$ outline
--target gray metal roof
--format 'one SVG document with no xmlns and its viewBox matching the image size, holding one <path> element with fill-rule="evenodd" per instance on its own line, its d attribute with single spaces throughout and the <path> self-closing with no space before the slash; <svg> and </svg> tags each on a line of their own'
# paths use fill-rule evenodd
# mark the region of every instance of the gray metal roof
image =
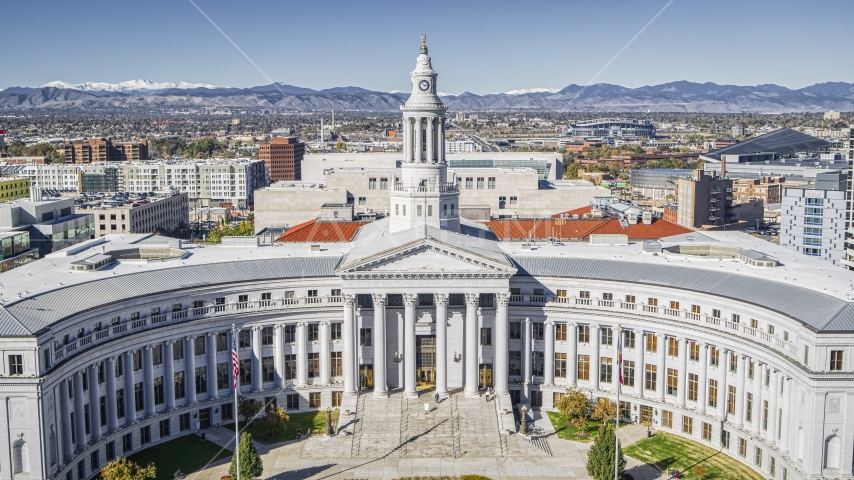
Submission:
<svg viewBox="0 0 854 480">
<path fill-rule="evenodd" d="M 749 276 L 681 266 L 653 264 L 618 260 L 528 256 L 516 255 L 511 257 L 519 269 L 517 275 L 542 276 L 553 276 L 597 280 L 605 280 L 672 287 L 730 298 L 766 308 L 800 321 L 815 331 L 854 331 L 854 304 L 838 298 L 805 288 Z"/>
<path fill-rule="evenodd" d="M 772 152 L 778 155 L 786 155 L 801 152 L 812 152 L 831 147 L 830 143 L 817 137 L 799 132 L 790 128 L 783 128 L 733 145 L 704 154 L 702 157 L 720 161 L 723 155 L 744 155 L 761 152 Z"/>
<path fill-rule="evenodd" d="M 63 319 L 86 310 L 134 298 L 204 286 L 288 278 L 300 278 L 332 276 L 334 268 L 341 259 L 337 256 L 320 256 L 237 261 L 175 267 L 110 277 L 56 289 L 8 304 L 0 312 L 0 334 L 23 335 L 37 332 Z"/>
</svg>

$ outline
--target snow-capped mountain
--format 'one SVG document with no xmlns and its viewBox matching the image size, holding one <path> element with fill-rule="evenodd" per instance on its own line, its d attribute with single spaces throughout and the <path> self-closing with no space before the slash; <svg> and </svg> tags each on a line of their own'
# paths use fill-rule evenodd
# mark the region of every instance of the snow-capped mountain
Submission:
<svg viewBox="0 0 854 480">
<path fill-rule="evenodd" d="M 529 88 L 531 89 L 526 89 L 512 90 L 504 93 L 507 95 L 521 95 L 535 93 L 557 93 L 562 89 L 550 88 Z"/>
<path fill-rule="evenodd" d="M 100 82 L 88 82 L 80 84 L 73 84 L 62 81 L 53 81 L 41 86 L 48 87 L 77 90 L 91 92 L 108 92 L 131 93 L 152 93 L 159 92 L 170 89 L 221 88 L 210 84 L 181 82 L 177 83 L 165 82 L 154 82 L 142 79 L 136 79 L 115 84 Z"/>
</svg>

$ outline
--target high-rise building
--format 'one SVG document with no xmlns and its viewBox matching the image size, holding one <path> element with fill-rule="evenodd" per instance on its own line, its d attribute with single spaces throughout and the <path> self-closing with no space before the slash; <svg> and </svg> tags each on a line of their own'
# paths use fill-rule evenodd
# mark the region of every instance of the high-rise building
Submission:
<svg viewBox="0 0 854 480">
<path fill-rule="evenodd" d="M 135 161 L 148 159 L 148 146 L 146 140 L 127 142 L 113 142 L 109 139 L 99 138 L 94 138 L 84 142 L 78 142 L 66 141 L 64 145 L 58 148 L 58 152 L 64 155 L 66 163 L 86 163 L 120 161 Z"/>
<path fill-rule="evenodd" d="M 110 234 L 141 233 L 153 233 L 173 230 L 189 223 L 189 205 L 187 193 L 179 193 L 150 199 L 150 203 L 142 204 L 127 204 L 101 210 L 94 211 L 96 234 L 99 237 Z"/>
<path fill-rule="evenodd" d="M 260 144 L 259 158 L 263 160 L 268 173 L 268 176 L 271 181 L 284 181 L 301 180 L 301 166 L 305 150 L 305 144 L 298 141 L 298 137 L 273 137 L 269 142 Z"/>
<path fill-rule="evenodd" d="M 784 192 L 781 218 L 780 245 L 806 255 L 830 260 L 839 265 L 845 254 L 845 225 L 847 172 L 836 171 L 818 173 L 815 185 L 785 188 Z"/>
<path fill-rule="evenodd" d="M 676 179 L 676 190 L 678 199 L 677 216 L 677 223 L 688 228 L 699 228 L 705 225 L 723 225 L 731 222 L 732 212 L 732 180 L 716 176 L 711 176 L 702 170 L 695 170 L 692 179 Z"/>
<path fill-rule="evenodd" d="M 744 125 L 739 124 L 732 126 L 732 136 L 735 137 L 739 137 L 744 136 L 745 131 L 744 126 Z"/>
</svg>

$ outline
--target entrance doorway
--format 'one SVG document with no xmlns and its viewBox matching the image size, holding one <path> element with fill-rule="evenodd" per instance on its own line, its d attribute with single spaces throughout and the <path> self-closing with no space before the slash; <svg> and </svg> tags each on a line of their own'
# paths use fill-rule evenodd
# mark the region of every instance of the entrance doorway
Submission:
<svg viewBox="0 0 854 480">
<path fill-rule="evenodd" d="M 208 408 L 199 410 L 199 418 L 200 428 L 209 428 L 211 425 L 211 408 Z"/>
<path fill-rule="evenodd" d="M 479 388 L 493 387 L 493 379 L 492 364 L 479 364 Z"/>
<path fill-rule="evenodd" d="M 369 389 L 373 388 L 373 371 L 372 364 L 365 365 L 361 365 L 359 370 L 360 374 L 360 389 L 362 390 Z"/>
<path fill-rule="evenodd" d="M 641 406 L 641 424 L 648 425 L 646 426 L 651 426 L 653 421 L 653 408 L 649 406 Z"/>
<path fill-rule="evenodd" d="M 436 336 L 417 336 L 416 363 L 416 374 L 418 386 L 428 387 L 435 386 L 436 380 L 435 374 L 436 362 Z"/>
</svg>

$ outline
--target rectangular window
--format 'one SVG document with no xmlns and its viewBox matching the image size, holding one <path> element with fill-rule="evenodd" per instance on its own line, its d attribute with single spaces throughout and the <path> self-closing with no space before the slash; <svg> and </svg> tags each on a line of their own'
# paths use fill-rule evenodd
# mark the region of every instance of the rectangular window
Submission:
<svg viewBox="0 0 854 480">
<path fill-rule="evenodd" d="M 650 334 L 646 334 L 646 352 L 653 353 L 657 352 L 657 336 Z"/>
<path fill-rule="evenodd" d="M 712 437 L 712 425 L 708 423 L 704 422 L 702 422 L 702 438 L 707 441 L 711 441 Z"/>
<path fill-rule="evenodd" d="M 721 318 L 721 311 L 718 309 L 712 309 L 712 317 L 715 318 Z M 694 313 L 700 313 L 698 312 L 700 311 L 696 312 Z"/>
<path fill-rule="evenodd" d="M 736 373 L 738 368 L 738 356 L 734 353 L 730 353 L 729 370 L 732 373 Z"/>
<path fill-rule="evenodd" d="M 154 401 L 155 405 L 160 405 L 164 403 L 164 398 L 163 375 L 158 377 L 154 378 L 154 383 L 153 388 L 154 392 Z"/>
<path fill-rule="evenodd" d="M 481 328 L 480 343 L 481 346 L 487 346 L 492 345 L 492 328 Z"/>
<path fill-rule="evenodd" d="M 178 339 L 174 341 L 173 348 L 173 360 L 180 360 L 184 358 L 184 339 Z M 120 359 L 122 357 L 117 357 Z"/>
<path fill-rule="evenodd" d="M 100 424 L 102 427 L 107 425 L 107 397 L 102 395 L 99 399 L 99 408 Z"/>
<path fill-rule="evenodd" d="M 312 342 L 319 340 L 319 324 L 315 323 L 307 324 L 307 341 Z"/>
<path fill-rule="evenodd" d="M 509 339 L 521 339 L 521 322 L 509 322 Z"/>
<path fill-rule="evenodd" d="M 708 406 L 712 407 L 716 407 L 718 399 L 717 396 L 718 383 L 717 380 L 709 379 L 708 384 Z"/>
<path fill-rule="evenodd" d="M 360 328 L 360 346 L 371 346 L 371 328 Z"/>
<path fill-rule="evenodd" d="M 262 327 L 262 346 L 269 346 L 273 345 L 274 341 L 274 330 L 272 326 L 268 326 L 266 327 Z"/>
<path fill-rule="evenodd" d="M 295 343 L 296 339 L 296 325 L 293 324 L 289 325 L 285 325 L 284 330 L 284 343 Z"/>
<path fill-rule="evenodd" d="M 698 375 L 688 373 L 688 389 L 687 394 L 688 400 L 693 401 L 697 401 L 698 397 Z"/>
<path fill-rule="evenodd" d="M 518 203 L 518 197 L 516 196 L 510 196 L 510 202 L 509 200 L 510 205 L 517 205 Z"/>
<path fill-rule="evenodd" d="M 720 351 L 715 347 L 711 347 L 710 354 L 710 365 L 713 366 L 717 367 L 719 365 L 720 359 Z"/>
<path fill-rule="evenodd" d="M 635 373 L 634 375 L 635 367 L 635 361 L 625 360 L 623 362 L 623 385 L 629 387 L 633 387 L 635 384 Z"/>
<path fill-rule="evenodd" d="M 195 367 L 195 390 L 197 394 L 203 393 L 207 393 L 207 377 L 206 366 Z"/>
<path fill-rule="evenodd" d="M 170 419 L 164 419 L 159 422 L 159 438 L 167 437 L 171 435 L 171 430 Z"/>
<path fill-rule="evenodd" d="M 217 363 L 217 390 L 225 389 L 229 388 L 230 384 L 230 367 L 230 362 L 226 362 L 222 363 Z"/>
<path fill-rule="evenodd" d="M 140 350 L 136 350 L 132 353 L 132 357 L 133 369 L 134 371 L 138 371 L 142 369 L 142 357 L 141 352 Z"/>
<path fill-rule="evenodd" d="M 241 385 L 251 385 L 251 359 L 239 360 L 239 380 Z"/>
<path fill-rule="evenodd" d="M 488 189 L 495 189 L 496 187 L 496 177 L 488 177 Z"/>
<path fill-rule="evenodd" d="M 734 323 L 739 324 L 740 322 L 740 315 L 738 314 L 732 314 L 731 317 L 731 321 Z"/>
<path fill-rule="evenodd" d="M 626 295 L 625 298 L 625 303 L 635 304 L 636 302 L 636 297 L 633 295 Z"/>
<path fill-rule="evenodd" d="M 312 408 L 321 408 L 321 396 L 320 392 L 313 392 L 309 394 L 309 403 L 310 403 L 309 407 Z"/>
<path fill-rule="evenodd" d="M 543 376 L 544 366 L 544 359 L 543 352 L 534 351 L 532 354 L 532 375 L 537 376 Z"/>
<path fill-rule="evenodd" d="M 307 368 L 307 373 L 309 378 L 315 378 L 320 376 L 320 353 L 307 353 L 307 360 L 308 363 Z"/>
<path fill-rule="evenodd" d="M 590 360 L 589 355 L 578 355 L 578 367 L 577 369 L 578 373 L 577 380 L 589 380 L 590 368 Z"/>
<path fill-rule="evenodd" d="M 555 353 L 555 367 L 554 376 L 557 378 L 566 378 L 566 369 L 567 353 Z"/>
<path fill-rule="evenodd" d="M 333 391 L 332 394 L 332 407 L 340 407 L 342 403 L 343 399 L 343 391 Z"/>
<path fill-rule="evenodd" d="M 699 361 L 700 357 L 700 345 L 696 342 L 691 341 L 689 345 L 689 360 L 694 361 Z"/>
<path fill-rule="evenodd" d="M 128 433 L 124 435 L 123 434 L 122 441 L 123 449 L 123 453 L 127 453 L 131 452 L 133 448 L 132 433 Z"/>
<path fill-rule="evenodd" d="M 513 376 L 517 376 L 521 375 L 521 351 L 509 351 L 509 375 Z"/>
<path fill-rule="evenodd" d="M 274 357 L 270 356 L 265 356 L 267 357 L 262 357 L 262 382 L 272 382 L 275 380 L 274 373 Z"/>
<path fill-rule="evenodd" d="M 284 357 L 285 364 L 284 375 L 286 380 L 295 380 L 297 377 L 297 354 L 285 354 Z"/>
<path fill-rule="evenodd" d="M 91 433 L 90 430 L 90 406 L 89 404 L 85 404 L 83 409 L 84 415 L 85 434 L 88 435 Z"/>
<path fill-rule="evenodd" d="M 115 441 L 111 441 L 106 444 L 105 449 L 106 459 L 109 463 L 109 461 L 113 461 L 116 457 L 115 450 Z"/>
<path fill-rule="evenodd" d="M 377 179 L 375 178 L 369 178 L 369 190 L 375 190 L 377 187 Z"/>
<path fill-rule="evenodd" d="M 579 294 L 579 298 L 585 299 L 589 299 L 590 297 L 590 292 L 588 291 L 580 291 Z"/>
<path fill-rule="evenodd" d="M 635 332 L 631 330 L 623 330 L 623 348 L 631 349 L 635 349 Z"/>
<path fill-rule="evenodd" d="M 809 353 L 809 347 L 808 345 L 804 345 L 804 349 L 803 364 L 806 366 L 808 366 Z"/>
<path fill-rule="evenodd" d="M 22 355 L 8 355 L 9 369 L 9 375 L 14 376 L 18 376 L 23 375 L 23 364 Z"/>
<path fill-rule="evenodd" d="M 150 426 L 145 426 L 141 428 L 140 429 L 140 443 L 144 445 L 145 444 L 151 443 Z"/>
<path fill-rule="evenodd" d="M 843 351 L 835 350 L 836 351 L 831 351 L 830 356 L 830 371 L 843 371 Z"/>
<path fill-rule="evenodd" d="M 665 392 L 669 395 L 676 395 L 678 390 L 678 371 L 674 369 L 667 368 L 667 392 Z"/>
<path fill-rule="evenodd" d="M 683 418 L 682 427 L 682 433 L 691 434 L 693 433 L 693 420 L 691 417 L 685 416 L 683 414 L 682 420 Z"/>
<path fill-rule="evenodd" d="M 535 322 L 531 324 L 532 330 L 532 340 L 544 340 L 544 324 L 542 323 Z"/>
<path fill-rule="evenodd" d="M 721 435 L 721 444 L 723 448 L 729 449 L 730 447 L 730 432 L 725 430 L 722 430 Z"/>
<path fill-rule="evenodd" d="M 473 187 L 473 178 L 475 177 L 466 177 L 465 182 L 465 188 L 468 189 L 472 189 Z"/>
<path fill-rule="evenodd" d="M 555 341 L 566 341 L 567 333 L 567 324 L 556 324 L 555 327 Z"/>
<path fill-rule="evenodd" d="M 761 467 L 763 454 L 762 449 L 758 447 L 754 447 L 754 462 L 757 467 Z"/>
<path fill-rule="evenodd" d="M 174 372 L 174 389 L 175 399 L 185 398 L 185 391 L 184 372 L 183 371 L 179 372 Z"/>
<path fill-rule="evenodd" d="M 330 352 L 330 365 L 331 371 L 330 373 L 332 377 L 341 376 L 343 375 L 343 359 L 342 352 Z"/>
<path fill-rule="evenodd" d="M 251 348 L 251 331 L 247 330 L 240 330 L 238 333 L 238 348 Z"/>
<path fill-rule="evenodd" d="M 762 429 L 767 431 L 768 423 L 769 403 L 767 400 L 763 401 L 763 408 Z"/>
<path fill-rule="evenodd" d="M 752 419 L 753 393 L 747 393 L 746 397 L 745 408 L 745 420 L 751 423 Z"/>
<path fill-rule="evenodd" d="M 330 323 L 330 340 L 341 340 L 342 336 L 342 323 Z"/>
<path fill-rule="evenodd" d="M 655 391 L 657 382 L 657 365 L 645 365 L 645 390 Z"/>
<path fill-rule="evenodd" d="M 589 326 L 585 325 L 581 325 L 577 327 L 578 339 L 578 343 L 590 343 L 590 331 Z"/>
<path fill-rule="evenodd" d="M 736 386 L 728 386 L 728 390 L 727 407 L 728 414 L 735 415 L 736 401 Z"/>
<path fill-rule="evenodd" d="M 674 357 L 678 357 L 678 350 L 679 344 L 678 346 L 679 340 L 676 338 L 668 337 L 668 356 Z"/>
<path fill-rule="evenodd" d="M 610 357 L 600 357 L 600 382 L 605 383 L 612 383 L 612 363 L 613 359 Z"/>
<path fill-rule="evenodd" d="M 227 403 L 220 406 L 221 416 L 221 420 L 234 420 L 234 407 L 232 403 Z"/>
<path fill-rule="evenodd" d="M 776 464 L 775 457 L 771 456 L 769 458 L 769 472 L 772 478 L 775 476 Z"/>
<path fill-rule="evenodd" d="M 124 399 L 124 389 L 117 389 L 116 392 L 116 404 L 117 418 L 125 418 Z"/>
<path fill-rule="evenodd" d="M 77 463 L 77 468 L 78 478 L 81 479 L 85 479 L 86 477 L 85 460 L 81 460 L 81 461 Z"/>
<path fill-rule="evenodd" d="M 477 177 L 477 189 L 484 189 L 484 177 Z"/>
<path fill-rule="evenodd" d="M 286 410 L 299 410 L 299 394 L 287 394 L 286 397 Z"/>
<path fill-rule="evenodd" d="M 613 345 L 613 336 L 612 329 L 608 327 L 600 328 L 601 345 L 605 345 L 609 346 Z"/>
<path fill-rule="evenodd" d="M 380 179 L 380 189 L 383 190 L 387 190 L 388 188 L 388 178 L 383 177 L 381 178 Z"/>
<path fill-rule="evenodd" d="M 652 307 L 657 307 L 658 305 L 658 299 L 656 298 L 650 298 L 652 297 L 648 298 L 648 305 Z"/>
<path fill-rule="evenodd" d="M 189 413 L 185 413 L 180 415 L 179 416 L 179 430 L 183 432 L 184 431 L 186 431 L 190 429 L 190 415 Z"/>
<path fill-rule="evenodd" d="M 676 301 L 670 301 L 670 309 L 675 310 L 679 310 L 680 306 L 680 302 Z"/>
<path fill-rule="evenodd" d="M 134 393 L 135 411 L 139 412 L 144 410 L 144 394 L 143 385 L 141 382 L 134 385 Z"/>
<path fill-rule="evenodd" d="M 668 428 L 672 428 L 672 424 L 673 414 L 671 411 L 662 410 L 662 427 Z"/>
<path fill-rule="evenodd" d="M 746 457 L 747 447 L 747 440 L 743 438 L 739 438 L 738 447 L 738 454 L 743 457 Z"/>
</svg>

